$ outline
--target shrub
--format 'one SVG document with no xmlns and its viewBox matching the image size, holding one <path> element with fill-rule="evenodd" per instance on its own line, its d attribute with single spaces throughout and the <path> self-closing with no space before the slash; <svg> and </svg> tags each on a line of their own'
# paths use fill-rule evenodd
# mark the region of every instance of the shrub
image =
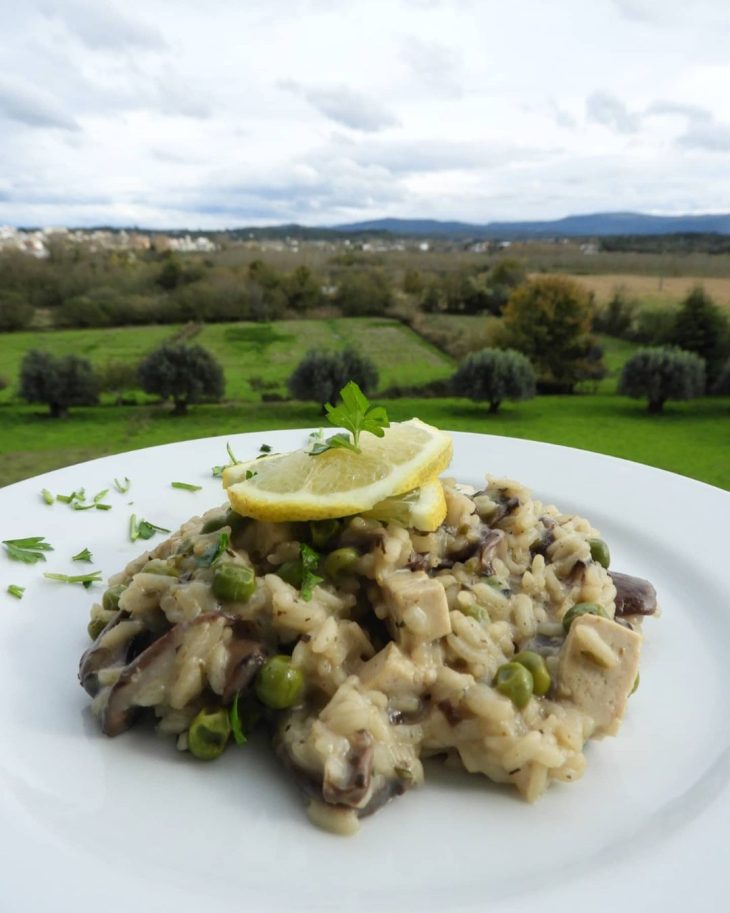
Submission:
<svg viewBox="0 0 730 913">
<path fill-rule="evenodd" d="M 493 348 L 481 350 L 470 355 L 461 363 L 452 380 L 452 387 L 456 395 L 467 397 L 476 402 L 485 401 L 489 402 L 489 413 L 496 413 L 502 401 L 506 399 L 516 401 L 531 398 L 535 395 L 536 379 L 534 370 L 529 360 L 521 353 L 510 349 L 502 350 Z"/>
<path fill-rule="evenodd" d="M 139 385 L 138 376 L 138 366 L 134 362 L 111 359 L 95 370 L 99 392 L 111 392 L 117 396 L 117 404 L 121 404 L 123 394 L 127 391 L 136 389 Z"/>
<path fill-rule="evenodd" d="M 0 296 L 0 332 L 24 329 L 29 325 L 34 315 L 34 308 L 26 302 L 25 298 L 19 293 L 11 291 L 1 291 Z"/>
<path fill-rule="evenodd" d="M 636 300 L 630 298 L 624 286 L 619 286 L 614 289 L 613 294 L 607 305 L 598 312 L 594 318 L 593 329 L 597 332 L 602 332 L 618 338 L 630 338 L 638 307 Z"/>
<path fill-rule="evenodd" d="M 634 398 L 647 398 L 649 412 L 656 413 L 661 411 L 666 400 L 685 400 L 699 396 L 705 391 L 705 361 L 695 354 L 672 347 L 641 348 L 625 363 L 618 386 L 618 393 Z"/>
<path fill-rule="evenodd" d="M 221 400 L 224 390 L 224 374 L 216 359 L 206 350 L 198 345 L 189 346 L 181 343 L 164 343 L 149 355 L 140 363 L 138 372 L 139 382 L 145 392 L 158 395 L 164 399 L 172 398 L 174 404 L 173 415 L 186 415 L 188 405 L 206 400 Z"/>
<path fill-rule="evenodd" d="M 67 416 L 69 407 L 76 405 L 95 405 L 98 401 L 97 381 L 89 360 L 73 355 L 60 357 L 36 350 L 30 350 L 22 361 L 20 375 L 20 396 L 30 403 L 42 403 L 49 406 L 50 415 L 55 418 Z"/>
<path fill-rule="evenodd" d="M 381 315 L 392 305 L 392 293 L 388 282 L 381 272 L 373 271 L 364 272 L 347 272 L 340 278 L 337 292 L 335 296 L 335 304 L 342 309 L 343 314 L 350 316 Z"/>
<path fill-rule="evenodd" d="M 378 383 L 377 369 L 370 359 L 350 347 L 339 353 L 324 351 L 310 350 L 297 366 L 288 380 L 288 390 L 293 399 L 307 401 L 314 401 L 323 405 L 327 402 L 334 402 L 340 390 L 351 380 L 355 381 L 365 393 L 371 392 Z"/>
<path fill-rule="evenodd" d="M 719 372 L 713 388 L 712 392 L 719 395 L 730 395 L 730 358 L 729 358 Z"/>
</svg>

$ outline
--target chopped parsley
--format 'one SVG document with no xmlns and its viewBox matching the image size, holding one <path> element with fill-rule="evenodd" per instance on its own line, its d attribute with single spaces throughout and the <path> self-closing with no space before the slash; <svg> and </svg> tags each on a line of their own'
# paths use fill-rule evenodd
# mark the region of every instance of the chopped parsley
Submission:
<svg viewBox="0 0 730 913">
<path fill-rule="evenodd" d="M 212 467 L 212 475 L 215 477 L 220 477 L 225 469 L 236 464 L 243 461 L 238 460 L 232 450 L 230 443 L 226 443 L 226 448 L 228 455 L 230 461 L 226 464 Z"/>
<path fill-rule="evenodd" d="M 201 490 L 202 486 L 184 482 L 171 482 L 171 487 L 178 489 L 187 491 L 194 492 Z"/>
<path fill-rule="evenodd" d="M 84 548 L 77 554 L 73 556 L 71 560 L 75 561 L 79 561 L 92 562 L 93 558 L 92 554 L 88 548 Z"/>
<path fill-rule="evenodd" d="M 385 428 L 389 427 L 389 421 L 385 407 L 372 405 L 354 381 L 350 381 L 340 392 L 342 403 L 336 406 L 325 404 L 328 421 L 335 426 L 344 427 L 349 433 L 339 433 L 323 441 L 313 442 L 309 453 L 314 456 L 335 448 L 344 448 L 360 454 L 359 440 L 361 433 L 368 432 L 383 438 Z"/>
<path fill-rule="evenodd" d="M 67 504 L 73 504 L 76 502 L 82 503 L 86 500 L 85 491 L 83 488 L 76 490 L 67 495 L 59 494 L 56 495 L 56 501 Z"/>
<path fill-rule="evenodd" d="M 14 560 L 20 561 L 27 564 L 34 564 L 40 561 L 45 561 L 46 559 L 44 552 L 52 551 L 53 547 L 41 536 L 19 539 L 3 540 L 7 555 Z"/>
<path fill-rule="evenodd" d="M 41 492 L 41 495 L 44 501 L 47 505 L 51 505 L 55 502 L 55 498 L 53 494 L 49 490 L 44 488 Z"/>
<path fill-rule="evenodd" d="M 69 575 L 54 573 L 44 573 L 44 577 L 53 580 L 70 584 L 79 583 L 88 589 L 94 582 L 100 582 L 102 578 L 102 571 L 96 571 L 83 575 Z"/>
<path fill-rule="evenodd" d="M 196 562 L 200 567 L 210 567 L 216 563 L 225 552 L 229 544 L 229 536 L 227 532 L 221 532 L 216 541 L 213 542 L 197 557 Z"/>
<path fill-rule="evenodd" d="M 7 593 L 12 596 L 18 599 L 22 599 L 25 591 L 25 587 L 13 584 L 10 584 L 7 588 Z"/>
<path fill-rule="evenodd" d="M 311 600 L 314 587 L 325 579 L 315 574 L 320 560 L 320 556 L 314 549 L 302 542 L 300 548 L 300 558 L 302 570 L 302 580 L 300 588 L 300 592 L 301 598 L 305 601 Z"/>
<path fill-rule="evenodd" d="M 236 692 L 233 702 L 229 710 L 229 720 L 234 741 L 239 745 L 245 744 L 247 741 L 240 718 L 238 704 L 239 702 L 240 692 Z"/>
<path fill-rule="evenodd" d="M 123 482 L 115 478 L 114 480 L 114 485 L 117 491 L 123 494 L 128 492 L 131 484 L 130 478 L 124 477 Z"/>
<path fill-rule="evenodd" d="M 133 543 L 139 539 L 147 540 L 151 538 L 156 532 L 169 533 L 170 529 L 161 527 L 143 519 L 138 522 L 135 514 L 130 516 L 129 533 L 130 539 Z"/>
</svg>

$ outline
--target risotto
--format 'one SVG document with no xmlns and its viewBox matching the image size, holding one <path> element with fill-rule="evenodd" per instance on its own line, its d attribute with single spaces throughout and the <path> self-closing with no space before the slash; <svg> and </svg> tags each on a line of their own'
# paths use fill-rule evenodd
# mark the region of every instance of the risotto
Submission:
<svg viewBox="0 0 730 913">
<path fill-rule="evenodd" d="M 423 759 L 437 756 L 513 788 L 532 802 L 554 781 L 570 782 L 583 775 L 587 739 L 615 734 L 638 681 L 642 617 L 658 610 L 651 584 L 610 570 L 608 548 L 589 521 L 540 503 L 515 481 L 489 477 L 483 491 L 444 481 L 448 516 L 431 534 L 357 515 L 337 520 L 271 523 L 245 518 L 221 507 L 189 521 L 153 551 L 143 554 L 112 579 L 102 602 L 92 607 L 89 629 L 94 641 L 81 659 L 80 678 L 104 733 L 116 737 L 142 714 L 155 714 L 158 730 L 200 759 L 213 759 L 257 726 L 268 727 L 276 753 L 300 786 L 312 821 L 343 834 L 357 829 L 359 819 L 424 781 Z"/>
</svg>

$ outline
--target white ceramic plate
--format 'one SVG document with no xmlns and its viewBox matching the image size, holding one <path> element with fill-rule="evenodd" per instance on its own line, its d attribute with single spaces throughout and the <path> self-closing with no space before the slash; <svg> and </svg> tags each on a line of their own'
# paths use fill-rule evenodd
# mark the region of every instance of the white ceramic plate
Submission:
<svg viewBox="0 0 730 913">
<path fill-rule="evenodd" d="M 726 695 L 730 679 L 730 612 L 728 590 L 730 494 L 676 475 L 600 455 L 526 441 L 457 433 L 451 475 L 477 485 L 486 471 L 516 478 L 562 509 L 585 514 L 612 545 L 613 567 L 654 581 L 664 614 L 646 622 L 641 684 L 618 738 L 590 744 L 586 776 L 574 785 L 554 785 L 534 807 L 483 779 L 429 768 L 426 784 L 367 819 L 355 838 L 336 838 L 309 825 L 295 789 L 262 744 L 231 751 L 213 765 L 202 765 L 175 751 L 173 743 L 136 730 L 112 741 L 100 735 L 76 678 L 90 602 L 102 592 L 43 580 L 42 571 L 82 572 L 69 556 L 88 546 L 106 578 L 143 548 L 127 539 L 130 512 L 169 529 L 225 499 L 209 467 L 226 461 L 225 438 L 199 440 L 114 456 L 47 474 L 0 490 L 0 539 L 45 535 L 55 548 L 46 564 L 29 567 L 0 557 L 0 908 L 11 913 L 172 910 L 176 913 L 264 911 L 517 911 L 529 913 L 578 910 L 662 911 L 727 908 L 727 842 L 730 837 L 730 717 Z M 125 475 L 133 481 L 128 495 L 109 492 L 110 511 L 73 512 L 62 504 L 45 505 L 38 492 L 99 491 Z M 233 436 L 230 440 L 239 458 L 255 455 L 264 440 L 280 450 L 302 446 L 304 431 Z M 204 489 L 194 494 L 169 488 L 171 480 L 199 483 Z M 28 586 L 22 602 L 4 594 L 8 582 Z"/>
</svg>

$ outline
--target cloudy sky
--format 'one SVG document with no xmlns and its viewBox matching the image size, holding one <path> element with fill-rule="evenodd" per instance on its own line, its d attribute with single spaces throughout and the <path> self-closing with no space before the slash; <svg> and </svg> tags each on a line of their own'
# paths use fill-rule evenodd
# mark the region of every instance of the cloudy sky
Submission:
<svg viewBox="0 0 730 913">
<path fill-rule="evenodd" d="M 442 218 L 476 221 L 554 217 L 596 211 L 711 212 L 730 211 L 730 2 L 717 0 L 427 0 L 200 0 L 0 0 L 0 224 L 86 225 L 101 224 L 209 228 L 294 221 L 323 225 L 383 216 Z"/>
</svg>

